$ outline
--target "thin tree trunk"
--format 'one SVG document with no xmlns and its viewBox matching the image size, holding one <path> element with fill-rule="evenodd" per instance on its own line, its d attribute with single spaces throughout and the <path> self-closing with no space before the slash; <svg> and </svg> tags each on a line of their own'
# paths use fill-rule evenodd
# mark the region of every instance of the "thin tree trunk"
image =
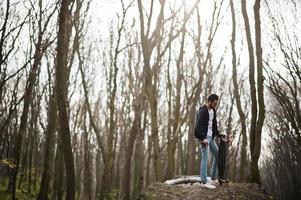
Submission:
<svg viewBox="0 0 301 200">
<path fill-rule="evenodd" d="M 116 44 L 114 51 L 114 55 L 111 68 L 112 66 L 113 70 L 112 75 L 110 82 L 113 82 L 113 87 L 111 91 L 110 92 L 109 103 L 108 101 L 109 107 L 109 127 L 106 144 L 107 148 L 107 165 L 105 165 L 104 172 L 103 181 L 102 188 L 102 192 L 106 194 L 111 192 L 111 191 L 113 184 L 113 171 L 114 155 L 115 153 L 113 148 L 114 136 L 116 132 L 116 120 L 114 119 L 116 114 L 115 113 L 115 106 L 117 87 L 118 66 L 117 65 L 118 56 L 120 52 L 119 47 L 123 29 L 124 27 L 125 15 L 127 10 L 128 9 L 124 8 L 124 4 L 122 2 L 123 14 L 120 25 L 118 28 L 118 34 Z M 111 90 L 111 86 L 110 84 L 110 88 Z M 115 143 L 117 139 L 118 138 L 116 138 Z"/>
<path fill-rule="evenodd" d="M 156 85 L 157 83 L 155 78 L 156 74 L 153 74 L 151 69 L 150 60 L 151 54 L 153 50 L 154 46 L 151 46 L 150 42 L 145 33 L 143 11 L 142 4 L 141 0 L 138 0 L 138 5 L 140 20 L 140 26 L 141 30 L 140 31 L 141 43 L 144 61 L 145 74 L 144 79 L 145 77 L 145 89 L 148 102 L 149 102 L 151 118 L 151 138 L 153 145 L 153 153 L 155 177 L 155 181 L 161 181 L 162 176 L 161 169 L 161 164 L 160 151 L 158 131 L 157 103 L 157 94 Z M 160 33 L 161 28 L 161 23 L 163 22 L 164 10 L 165 1 L 162 1 L 160 6 L 160 12 L 158 21 L 160 21 L 159 25 L 157 25 L 158 33 Z M 154 79 L 154 83 L 152 83 L 152 79 Z"/>
<path fill-rule="evenodd" d="M 144 131 L 141 132 L 141 125 L 142 121 L 141 117 L 145 106 L 146 97 L 144 93 L 146 85 L 144 79 L 145 81 L 145 74 L 146 68 L 143 68 L 142 74 L 141 74 L 136 83 L 140 91 L 137 91 L 137 95 L 134 95 L 134 100 L 133 104 L 134 110 L 134 118 L 129 133 L 130 135 L 126 141 L 125 146 L 126 151 L 124 163 L 122 170 L 122 176 L 120 188 L 120 194 L 119 199 L 131 199 L 131 179 L 130 181 L 132 171 L 131 166 L 132 156 L 136 142 L 136 149 L 138 146 L 140 150 L 142 144 L 137 144 L 136 138 L 138 133 L 141 143 L 142 141 L 141 137 L 144 137 Z M 129 58 L 133 58 L 133 49 L 132 46 L 129 50 Z M 133 67 L 132 60 L 129 60 L 128 66 L 131 72 Z M 134 186 L 134 191 L 136 188 L 135 184 L 137 175 L 135 173 Z M 138 179 L 141 174 L 141 170 L 138 170 Z M 140 167 L 135 164 L 135 169 Z M 140 163 L 144 162 L 140 160 L 136 161 Z M 139 185 L 141 186 L 141 181 L 138 180 Z M 144 152 L 139 152 L 138 154 L 140 155 Z M 131 89 L 135 90 L 133 86 Z M 138 59 L 140 60 L 140 54 Z M 137 148 L 136 150 L 136 155 L 137 155 Z M 124 15 L 125 17 L 125 10 Z M 135 73 L 138 74 L 138 72 Z M 131 76 L 132 78 L 132 73 Z M 143 178 L 143 173 L 142 176 Z"/>
<path fill-rule="evenodd" d="M 150 165 L 152 157 L 152 144 L 150 136 L 148 136 L 147 154 L 146 172 L 145 173 L 145 187 L 146 187 L 151 183 L 150 170 Z"/>
<path fill-rule="evenodd" d="M 21 151 L 23 152 L 21 164 L 22 168 L 20 171 L 20 177 L 18 181 L 19 181 L 18 185 L 18 189 L 21 189 L 21 185 L 23 181 L 24 178 L 25 180 L 27 175 L 28 169 L 27 171 L 28 166 L 28 162 L 27 161 L 29 157 L 28 152 L 30 142 L 30 138 L 32 138 L 32 130 L 28 130 L 30 131 L 26 131 L 26 136 L 25 134 L 24 139 L 27 141 L 25 142 L 24 140 L 24 145 L 25 145 L 24 149 Z"/>
<path fill-rule="evenodd" d="M 62 148 L 64 157 L 66 172 L 66 182 L 67 186 L 66 193 L 66 200 L 75 200 L 75 175 L 74 160 L 71 143 L 71 138 L 67 108 L 68 108 L 68 101 L 67 97 L 68 91 L 68 87 L 67 83 L 69 78 L 69 75 L 67 67 L 70 35 L 69 30 L 69 26 L 71 14 L 69 7 L 71 1 L 67 0 L 62 0 L 59 16 L 59 26 L 57 48 L 57 54 L 56 77 L 56 92 L 58 111 L 59 121 L 60 125 L 60 129 L 59 133 L 62 143 Z"/>
<path fill-rule="evenodd" d="M 251 98 L 251 114 L 250 135 L 250 142 L 251 160 L 255 160 L 252 157 L 252 153 L 255 146 L 255 136 L 257 135 L 256 131 L 257 111 L 257 99 L 255 81 L 255 68 L 254 49 L 251 35 L 249 19 L 247 12 L 246 0 L 242 0 L 241 3 L 241 7 L 244 20 L 246 35 L 247 42 L 248 46 L 249 58 L 249 79 Z"/>
<path fill-rule="evenodd" d="M 244 112 L 242 108 L 238 86 L 236 64 L 237 66 L 236 57 L 235 45 L 236 39 L 236 25 L 235 12 L 233 0 L 230 0 L 231 11 L 232 21 L 232 37 L 231 41 L 232 57 L 232 74 L 233 78 L 234 94 L 237 108 L 240 119 L 241 127 L 242 141 L 241 152 L 240 173 L 240 181 L 243 181 L 245 178 L 245 172 L 247 156 L 246 147 L 247 143 L 246 132 L 246 117 Z"/>
<path fill-rule="evenodd" d="M 131 183 L 130 179 L 131 175 L 131 166 L 132 156 L 136 139 L 137 133 L 138 135 L 141 131 L 141 117 L 143 110 L 144 105 L 145 107 L 145 99 L 144 90 L 145 86 L 144 81 L 141 85 L 141 91 L 139 91 L 138 95 L 134 100 L 134 117 L 132 125 L 130 130 L 130 134 L 125 144 L 126 153 L 125 156 L 124 164 L 122 170 L 122 175 L 120 193 L 119 199 L 125 199 L 123 200 L 131 199 L 131 191 L 130 187 Z M 131 63 L 129 63 L 129 67 L 132 68 Z M 144 74 L 144 69 L 142 75 L 143 76 Z"/>
<path fill-rule="evenodd" d="M 84 115 L 84 153 L 84 186 L 83 184 L 84 190 L 84 194 L 83 196 L 85 200 L 91 200 L 92 198 L 91 193 L 92 195 L 91 188 L 91 182 L 92 184 L 91 175 L 91 157 L 90 152 L 89 135 L 89 131 L 86 126 L 86 112 Z"/>
<path fill-rule="evenodd" d="M 101 154 L 100 150 L 97 149 L 96 152 L 95 166 L 96 174 L 95 172 L 96 176 L 96 182 L 95 195 L 95 199 L 99 199 L 101 187 L 101 166 L 100 168 L 101 164 Z"/>
<path fill-rule="evenodd" d="M 173 123 L 168 126 L 172 125 L 173 129 L 171 130 L 170 137 L 168 143 L 168 157 L 167 170 L 167 174 L 166 179 L 170 179 L 173 177 L 175 170 L 175 155 L 178 141 L 179 137 L 178 134 L 179 126 L 181 126 L 180 121 L 181 94 L 182 81 L 182 77 L 181 68 L 183 66 L 184 48 L 186 31 L 184 30 L 182 34 L 182 37 L 180 50 L 179 55 L 177 61 L 177 71 L 176 88 L 175 105 L 173 115 Z M 169 84 L 170 90 L 170 96 L 171 94 L 171 83 Z M 171 97 L 170 100 L 170 106 L 169 104 L 171 110 Z M 183 26 L 183 29 L 185 29 L 185 26 Z M 170 81 L 170 77 L 168 76 L 168 77 Z M 168 74 L 169 76 L 169 71 Z"/>
<path fill-rule="evenodd" d="M 51 177 L 53 172 L 52 169 L 52 163 L 54 160 L 54 153 L 55 147 L 54 149 L 55 140 L 55 136 L 57 117 L 57 113 L 56 98 L 54 93 L 50 96 L 49 100 L 48 117 L 48 122 L 46 135 L 45 146 L 44 158 L 43 167 L 43 172 L 41 181 L 40 188 L 37 198 L 37 200 L 47 200 L 48 198 L 48 191 Z"/>
<path fill-rule="evenodd" d="M 17 136 L 16 140 L 16 144 L 14 148 L 14 162 L 17 166 L 11 170 L 10 180 L 9 182 L 8 191 L 12 193 L 12 199 L 15 200 L 16 184 L 17 175 L 19 170 L 19 167 L 21 152 L 23 140 L 23 136 L 25 135 L 28 123 L 27 121 L 30 103 L 32 100 L 32 92 L 34 85 L 36 81 L 37 73 L 42 57 L 42 36 L 40 33 L 39 37 L 35 52 L 34 61 L 29 75 L 27 87 L 25 89 L 23 108 L 23 109 L 20 122 L 20 127 Z"/>
<path fill-rule="evenodd" d="M 57 138 L 57 144 L 55 160 L 54 173 L 53 190 L 52 196 L 52 200 L 62 200 L 63 196 L 64 188 L 63 189 L 64 170 L 64 160 L 62 152 L 62 145 L 58 136 Z"/>
<path fill-rule="evenodd" d="M 227 120 L 227 124 L 226 131 L 227 136 L 232 136 L 230 137 L 234 138 L 233 136 L 234 134 L 232 132 L 232 119 L 234 103 L 234 97 L 232 97 L 232 93 L 230 91 L 231 102 L 228 116 Z M 231 161 L 230 162 L 226 162 L 226 177 L 230 177 Z M 226 155 L 228 155 L 226 159 L 226 160 L 230 160 L 232 158 L 229 155 L 229 151 L 230 147 L 228 144 L 226 150 Z"/>
<path fill-rule="evenodd" d="M 255 29 L 256 48 L 257 66 L 257 84 L 258 88 L 257 92 L 258 98 L 258 108 L 259 106 L 258 117 L 256 127 L 256 134 L 251 137 L 251 141 L 253 144 L 253 149 L 251 149 L 251 180 L 259 184 L 261 184 L 260 176 L 259 171 L 258 162 L 261 150 L 261 139 L 262 129 L 265 117 L 265 113 L 264 92 L 264 87 L 263 64 L 262 56 L 261 35 L 261 28 L 260 9 L 260 5 L 261 1 L 260 0 L 256 0 L 255 3 L 254 7 Z"/>
<path fill-rule="evenodd" d="M 122 179 L 121 192 L 120 199 L 127 200 L 131 199 L 130 196 L 130 188 L 131 182 L 130 184 L 131 170 L 131 160 L 134 147 L 134 145 L 137 133 L 139 133 L 141 129 L 141 119 L 142 107 L 143 103 L 138 103 L 138 101 L 135 107 L 135 115 L 133 123 L 130 131 L 130 135 L 127 141 L 126 147 L 127 151 L 125 156 L 126 156 L 122 174 Z"/>
<path fill-rule="evenodd" d="M 76 135 L 75 133 L 73 137 L 73 142 L 75 151 L 74 155 L 75 169 L 75 173 L 77 177 L 75 185 L 76 195 L 80 197 L 81 197 L 82 182 L 83 176 L 83 170 L 84 164 L 85 164 L 83 159 L 84 157 L 84 151 L 81 150 L 82 148 L 83 150 L 83 137 L 78 137 L 77 133 Z M 79 150 L 75 150 L 78 149 L 80 149 Z"/>
<path fill-rule="evenodd" d="M 144 111 L 143 124 L 142 130 L 139 131 L 137 141 L 136 139 L 135 148 L 135 174 L 134 185 L 133 194 L 134 196 L 140 192 L 142 190 L 143 186 L 144 176 L 143 172 L 144 166 L 144 154 L 145 150 L 144 143 L 144 135 L 146 128 L 146 123 L 147 111 Z"/>
<path fill-rule="evenodd" d="M 30 130 L 32 135 L 30 139 L 31 140 L 30 143 L 29 155 L 28 164 L 28 189 L 27 189 L 29 194 L 31 194 L 32 188 L 32 180 L 33 182 L 32 176 L 33 164 L 34 166 L 33 160 L 36 147 L 38 144 L 36 143 L 38 130 L 37 129 L 37 124 L 39 109 L 39 105 L 33 104 L 32 102 L 32 119 L 33 117 L 32 122 Z"/>
</svg>

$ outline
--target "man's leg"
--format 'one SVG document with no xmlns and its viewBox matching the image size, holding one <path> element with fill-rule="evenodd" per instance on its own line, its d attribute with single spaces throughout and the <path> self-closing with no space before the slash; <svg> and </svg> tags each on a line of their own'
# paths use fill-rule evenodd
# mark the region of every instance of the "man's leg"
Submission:
<svg viewBox="0 0 301 200">
<path fill-rule="evenodd" d="M 213 161 L 211 169 L 211 179 L 213 180 L 217 178 L 218 158 L 218 148 L 214 140 L 211 139 L 209 143 L 210 151 L 212 154 Z"/>
<path fill-rule="evenodd" d="M 201 148 L 201 155 L 202 155 L 200 171 L 201 171 L 201 178 L 202 182 L 207 182 L 207 170 L 208 154 L 208 148 L 209 144 L 206 146 L 202 144 L 201 146 L 200 144 Z"/>
</svg>

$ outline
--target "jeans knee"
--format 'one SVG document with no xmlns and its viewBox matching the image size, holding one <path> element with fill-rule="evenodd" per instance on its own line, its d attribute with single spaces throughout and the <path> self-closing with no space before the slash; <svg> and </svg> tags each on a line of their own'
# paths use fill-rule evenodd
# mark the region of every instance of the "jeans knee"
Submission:
<svg viewBox="0 0 301 200">
<path fill-rule="evenodd" d="M 208 153 L 204 153 L 203 155 L 202 153 L 202 161 L 207 161 L 209 156 L 208 157 Z"/>
</svg>

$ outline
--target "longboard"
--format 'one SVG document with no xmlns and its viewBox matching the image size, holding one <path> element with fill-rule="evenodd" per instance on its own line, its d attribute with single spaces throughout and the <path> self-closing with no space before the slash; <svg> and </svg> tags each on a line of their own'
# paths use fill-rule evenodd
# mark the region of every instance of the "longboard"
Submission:
<svg viewBox="0 0 301 200">
<path fill-rule="evenodd" d="M 221 135 L 220 138 L 219 146 L 218 151 L 218 166 L 219 180 L 219 184 L 221 185 L 225 183 L 229 183 L 229 179 L 226 179 L 225 176 L 225 172 L 226 154 L 226 144 L 230 141 L 225 139 L 225 135 Z"/>
</svg>

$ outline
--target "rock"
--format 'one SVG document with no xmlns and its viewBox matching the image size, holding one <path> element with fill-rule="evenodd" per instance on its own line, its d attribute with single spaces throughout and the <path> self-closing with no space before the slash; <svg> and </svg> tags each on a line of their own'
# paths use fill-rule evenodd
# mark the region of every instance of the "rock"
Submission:
<svg viewBox="0 0 301 200">
<path fill-rule="evenodd" d="M 200 183 L 196 182 L 192 185 L 188 184 L 174 185 L 169 185 L 162 183 L 156 183 L 149 186 L 142 191 L 136 198 L 138 200 L 184 200 L 182 199 L 191 200 L 215 200 L 219 199 L 228 200 L 232 200 L 236 199 L 243 200 L 267 200 L 272 198 L 270 196 L 259 189 L 258 185 L 249 183 L 229 183 L 222 186 L 217 186 L 217 188 L 213 190 L 209 190 L 205 188 L 200 187 Z"/>
</svg>

